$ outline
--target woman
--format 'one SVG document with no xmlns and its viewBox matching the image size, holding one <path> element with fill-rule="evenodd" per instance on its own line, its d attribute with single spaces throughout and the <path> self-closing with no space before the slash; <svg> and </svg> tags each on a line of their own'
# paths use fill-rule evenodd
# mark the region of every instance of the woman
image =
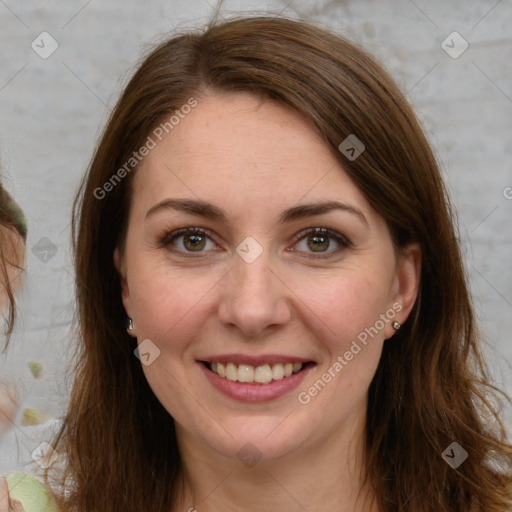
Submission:
<svg viewBox="0 0 512 512">
<path fill-rule="evenodd" d="M 450 205 L 434 156 L 411 108 L 388 74 L 360 48 L 336 35 L 306 23 L 280 18 L 259 17 L 212 24 L 203 32 L 178 35 L 157 47 L 143 62 L 122 95 L 107 124 L 76 201 L 73 227 L 81 346 L 68 413 L 54 445 L 66 467 L 60 472 L 50 467 L 47 484 L 60 484 L 65 492 L 55 494 L 63 511 L 298 510 L 375 511 L 506 511 L 511 505 L 511 448 L 497 412 L 478 343 L 474 317 Z"/>
<path fill-rule="evenodd" d="M 0 183 L 0 305 L 3 315 L 7 311 L 6 318 L 5 345 L 3 351 L 7 348 L 16 316 L 16 307 L 14 294 L 21 284 L 21 277 L 24 270 L 25 252 L 25 245 L 27 233 L 27 222 L 22 210 Z M 12 473 L 5 478 L 0 476 L 0 512 L 15 510 L 22 511 L 34 503 L 38 504 L 37 510 L 51 512 L 53 508 L 45 508 L 46 504 L 50 503 L 50 498 L 41 483 L 29 475 L 25 474 Z M 0 437 L 12 426 L 18 409 L 16 393 L 11 383 L 0 380 Z M 9 497 L 9 488 L 11 492 Z"/>
<path fill-rule="evenodd" d="M 20 284 L 20 279 L 23 267 L 25 252 L 26 226 L 26 220 L 22 211 L 0 183 L 0 311 L 6 317 L 5 346 L 3 352 L 7 346 L 12 331 L 16 313 L 14 293 Z M 10 428 L 18 408 L 16 393 L 11 384 L 0 379 L 0 437 Z"/>
<path fill-rule="evenodd" d="M 25 255 L 25 244 L 27 232 L 26 219 L 22 210 L 0 183 L 0 283 L 1 287 L 0 300 L 0 307 L 3 314 L 7 310 L 7 328 L 5 333 L 7 346 L 13 327 L 16 315 L 16 311 L 14 299 L 14 291 L 20 286 L 20 277 L 22 273 Z"/>
</svg>

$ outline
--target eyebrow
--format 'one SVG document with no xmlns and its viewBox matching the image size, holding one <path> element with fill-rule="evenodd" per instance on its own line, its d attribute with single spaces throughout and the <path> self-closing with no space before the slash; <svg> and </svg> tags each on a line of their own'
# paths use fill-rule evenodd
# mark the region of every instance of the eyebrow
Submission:
<svg viewBox="0 0 512 512">
<path fill-rule="evenodd" d="M 228 225 L 230 224 L 224 211 L 213 204 L 201 200 L 168 198 L 151 207 L 146 214 L 146 220 L 155 214 L 160 211 L 169 209 L 179 211 L 206 218 L 220 221 Z M 309 217 L 323 214 L 335 210 L 340 210 L 352 214 L 369 227 L 369 224 L 362 211 L 355 207 L 340 201 L 324 201 L 294 206 L 287 209 L 282 212 L 277 223 L 283 224 Z"/>
</svg>

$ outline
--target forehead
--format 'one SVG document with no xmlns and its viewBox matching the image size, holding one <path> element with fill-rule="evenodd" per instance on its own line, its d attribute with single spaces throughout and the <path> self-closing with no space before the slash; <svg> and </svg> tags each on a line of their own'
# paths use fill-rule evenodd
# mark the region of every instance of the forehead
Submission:
<svg viewBox="0 0 512 512">
<path fill-rule="evenodd" d="M 262 101 L 255 95 L 243 92 L 197 97 L 198 105 L 158 139 L 153 136 L 156 145 L 142 161 L 134 180 L 134 194 L 145 197 L 145 201 L 154 203 L 169 195 L 189 197 L 193 194 L 203 199 L 220 202 L 244 200 L 248 209 L 252 201 L 261 208 L 265 202 L 296 203 L 306 195 L 308 200 L 323 199 L 350 199 L 361 206 L 368 205 L 362 194 L 343 169 L 342 165 L 312 125 L 290 108 L 271 100 Z"/>
</svg>

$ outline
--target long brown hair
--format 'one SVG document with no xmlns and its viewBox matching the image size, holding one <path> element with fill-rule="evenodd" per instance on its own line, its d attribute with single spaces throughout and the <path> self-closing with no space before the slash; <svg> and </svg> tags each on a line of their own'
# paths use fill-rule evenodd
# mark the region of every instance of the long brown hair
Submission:
<svg viewBox="0 0 512 512">
<path fill-rule="evenodd" d="M 181 469 L 173 420 L 153 394 L 133 353 L 136 343 L 126 332 L 120 282 L 111 257 L 116 246 L 123 246 L 130 204 L 131 182 L 136 170 L 125 165 L 155 127 L 194 96 L 200 103 L 203 88 L 221 92 L 246 91 L 287 104 L 315 126 L 347 172 L 388 225 L 397 249 L 416 240 L 422 249 L 421 281 L 417 301 L 406 323 L 385 348 L 369 390 L 365 452 L 368 477 L 375 490 L 379 508 L 384 512 L 469 511 L 502 512 L 512 503 L 510 496 L 512 450 L 493 400 L 501 397 L 491 384 L 481 354 L 453 212 L 432 151 L 412 109 L 388 73 L 357 45 L 321 27 L 284 18 L 263 16 L 212 23 L 202 31 L 179 34 L 157 46 L 142 63 L 126 87 L 108 121 L 74 205 L 73 233 L 80 346 L 68 411 L 54 447 L 66 460 L 65 470 L 52 476 L 69 490 L 59 501 L 64 511 L 111 512 L 122 510 L 169 512 Z M 337 148 L 352 133 L 365 144 L 365 151 L 355 160 L 346 159 Z M 454 440 L 469 453 L 466 461 L 454 470 L 441 455 Z"/>
</svg>

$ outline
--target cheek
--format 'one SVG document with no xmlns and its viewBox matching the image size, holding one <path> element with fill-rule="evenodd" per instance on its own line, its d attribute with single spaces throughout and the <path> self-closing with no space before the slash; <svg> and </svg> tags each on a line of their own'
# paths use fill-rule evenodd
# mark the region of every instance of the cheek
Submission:
<svg viewBox="0 0 512 512">
<path fill-rule="evenodd" d="M 300 404 L 313 406 L 319 410 L 332 411 L 323 418 L 329 425 L 325 428 L 335 428 L 340 421 L 344 421 L 365 397 L 379 363 L 385 336 L 385 328 L 392 320 L 392 311 L 386 315 L 389 310 L 388 297 L 385 286 L 380 287 L 374 280 L 347 279 L 339 281 L 336 286 L 322 287 L 314 288 L 308 297 L 316 318 L 315 322 L 319 329 L 316 333 L 319 346 L 324 354 L 322 365 L 315 379 L 306 386 L 301 388 L 298 398 Z M 381 320 L 383 314 L 386 320 Z"/>
<path fill-rule="evenodd" d="M 353 340 L 357 339 L 364 340 L 364 334 L 372 333 L 371 339 L 384 339 L 384 331 L 380 315 L 385 314 L 390 306 L 389 302 L 390 292 L 386 282 L 375 275 L 359 270 L 342 274 L 337 278 L 333 278 L 332 274 L 322 279 L 310 280 L 297 280 L 296 294 L 302 298 L 304 312 L 309 311 L 310 323 L 318 326 L 323 334 L 325 345 L 329 347 L 331 352 L 339 353 L 344 352 Z M 378 334 L 373 330 L 377 321 L 377 328 Z"/>
<path fill-rule="evenodd" d="M 185 341 L 184 333 L 195 333 L 193 325 L 197 325 L 198 315 L 202 307 L 201 302 L 208 299 L 208 291 L 214 287 L 215 281 L 211 273 L 207 276 L 190 278 L 186 270 L 182 274 L 173 272 L 172 274 L 164 269 L 153 266 L 151 271 L 140 272 L 130 283 L 130 294 L 137 325 L 137 335 L 139 339 L 149 338 L 157 344 L 172 350 L 180 345 L 180 339 Z M 170 339 L 174 340 L 172 344 L 167 343 Z"/>
</svg>

